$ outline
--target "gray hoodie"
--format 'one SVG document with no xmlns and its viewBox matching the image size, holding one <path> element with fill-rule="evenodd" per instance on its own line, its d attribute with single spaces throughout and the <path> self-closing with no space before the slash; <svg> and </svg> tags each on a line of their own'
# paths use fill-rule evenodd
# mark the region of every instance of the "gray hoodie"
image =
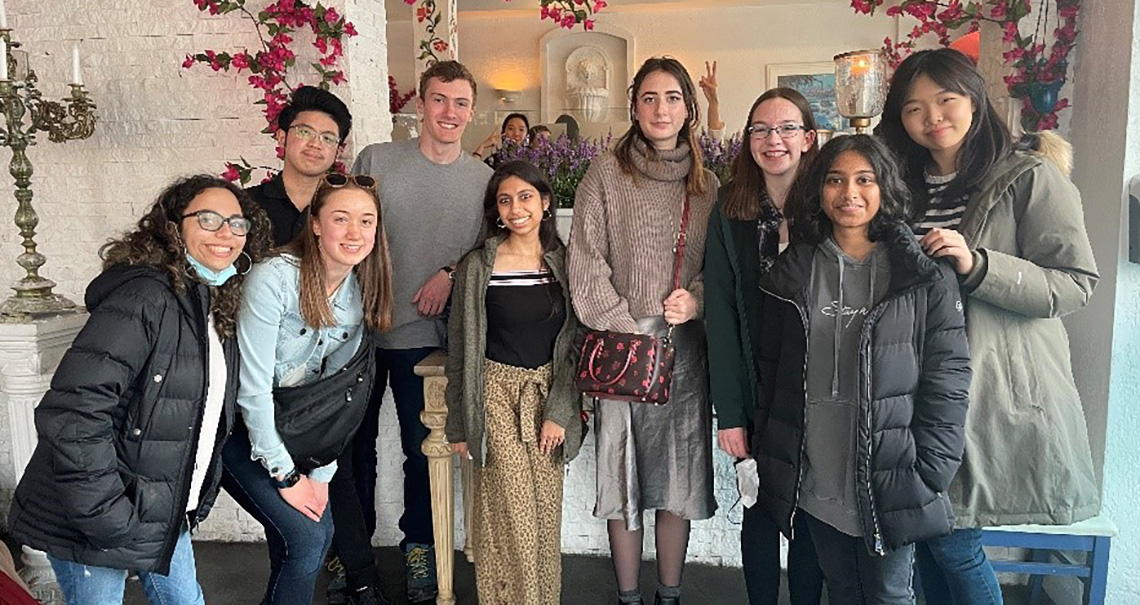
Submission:
<svg viewBox="0 0 1140 605">
<path fill-rule="evenodd" d="M 854 460 L 859 382 L 858 352 L 861 330 L 867 314 L 887 294 L 890 278 L 889 258 L 885 246 L 877 246 L 860 262 L 846 255 L 830 237 L 817 248 L 812 260 L 808 314 L 810 323 L 806 375 L 806 413 L 802 486 L 798 505 L 814 517 L 849 535 L 862 536 L 855 493 Z"/>
</svg>

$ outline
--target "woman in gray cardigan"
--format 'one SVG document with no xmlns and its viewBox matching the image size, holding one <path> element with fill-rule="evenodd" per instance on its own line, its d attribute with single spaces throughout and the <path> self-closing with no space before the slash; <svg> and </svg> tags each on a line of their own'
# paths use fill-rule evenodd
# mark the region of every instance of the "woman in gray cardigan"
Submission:
<svg viewBox="0 0 1140 605">
<path fill-rule="evenodd" d="M 572 384 L 576 356 L 574 346 L 577 324 L 571 305 L 565 266 L 565 250 L 552 221 L 552 189 L 538 169 L 522 160 L 501 164 L 487 185 L 484 208 L 486 241 L 464 257 L 456 267 L 452 313 L 449 324 L 449 354 L 446 368 L 448 416 L 446 434 L 457 454 L 473 459 L 476 465 L 473 531 L 477 590 L 480 602 L 556 605 L 560 602 L 561 570 L 560 547 L 563 465 L 577 455 L 583 433 L 580 399 Z"/>
</svg>

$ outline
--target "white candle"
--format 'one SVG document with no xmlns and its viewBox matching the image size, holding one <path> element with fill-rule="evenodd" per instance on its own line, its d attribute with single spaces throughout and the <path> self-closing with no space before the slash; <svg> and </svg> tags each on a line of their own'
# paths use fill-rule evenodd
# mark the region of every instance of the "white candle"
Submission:
<svg viewBox="0 0 1140 605">
<path fill-rule="evenodd" d="M 6 81 L 9 79 L 7 59 L 7 43 L 0 37 L 0 80 Z"/>
<path fill-rule="evenodd" d="M 0 29 L 7 29 L 8 25 L 4 0 L 0 0 Z"/>
<path fill-rule="evenodd" d="M 80 66 L 80 58 L 78 44 L 77 42 L 73 47 L 72 58 L 72 83 L 78 85 L 82 85 L 82 80 Z"/>
</svg>

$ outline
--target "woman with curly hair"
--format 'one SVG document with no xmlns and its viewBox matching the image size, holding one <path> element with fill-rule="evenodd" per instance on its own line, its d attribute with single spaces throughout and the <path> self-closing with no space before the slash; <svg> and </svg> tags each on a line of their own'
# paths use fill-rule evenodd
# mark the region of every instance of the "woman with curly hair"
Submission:
<svg viewBox="0 0 1140 605">
<path fill-rule="evenodd" d="M 838 605 L 913 605 L 912 566 L 915 542 L 950 533 L 954 519 L 946 491 L 962 459 L 970 373 L 962 303 L 955 275 L 948 263 L 927 257 L 908 226 L 910 196 L 893 156 L 883 143 L 865 134 L 836 137 L 821 149 L 806 180 L 802 205 L 797 205 L 792 243 L 760 281 L 760 330 L 757 432 L 751 444 L 759 475 L 758 502 L 789 538 L 799 517 L 806 521 L 828 588 L 829 602 Z"/>
<path fill-rule="evenodd" d="M 350 455 L 341 457 L 342 472 L 337 473 L 337 460 L 303 473 L 278 431 L 274 394 L 277 389 L 309 385 L 334 375 L 353 359 L 367 332 L 388 329 L 392 318 L 391 267 L 374 180 L 370 176 L 327 174 L 315 193 L 303 231 L 276 255 L 255 267 L 249 277 L 239 316 L 238 340 L 242 348 L 241 385 L 238 397 L 241 419 L 223 453 L 226 474 L 222 485 L 265 528 L 272 568 L 263 604 L 311 604 L 317 572 L 333 539 L 333 514 L 338 524 L 364 527 L 353 483 Z M 366 531 L 351 531 L 338 534 L 337 549 L 345 568 L 352 603 L 383 603 Z M 332 507 L 328 507 L 330 487 L 334 474 Z"/>
<path fill-rule="evenodd" d="M 189 532 L 206 517 L 216 497 L 221 474 L 221 449 L 234 422 L 238 377 L 238 353 L 235 323 L 245 273 L 268 250 L 269 224 L 262 211 L 235 185 L 211 176 L 193 176 L 171 184 L 139 221 L 135 230 L 103 246 L 104 271 L 88 285 L 85 301 L 90 317 L 59 364 L 49 390 L 35 411 L 38 444 L 15 494 L 8 522 L 13 535 L 23 544 L 46 551 L 68 605 L 122 603 L 126 576 L 135 570 L 151 603 L 202 604 Z"/>
</svg>

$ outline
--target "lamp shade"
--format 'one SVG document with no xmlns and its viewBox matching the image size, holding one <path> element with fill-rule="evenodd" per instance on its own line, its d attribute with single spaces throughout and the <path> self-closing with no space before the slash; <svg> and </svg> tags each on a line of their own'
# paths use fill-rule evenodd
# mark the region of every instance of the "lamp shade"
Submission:
<svg viewBox="0 0 1140 605">
<path fill-rule="evenodd" d="M 887 58 L 879 50 L 865 50 L 843 53 L 835 56 L 835 87 L 839 114 L 847 118 L 869 118 L 879 115 L 883 110 L 888 86 L 887 67 Z"/>
</svg>

